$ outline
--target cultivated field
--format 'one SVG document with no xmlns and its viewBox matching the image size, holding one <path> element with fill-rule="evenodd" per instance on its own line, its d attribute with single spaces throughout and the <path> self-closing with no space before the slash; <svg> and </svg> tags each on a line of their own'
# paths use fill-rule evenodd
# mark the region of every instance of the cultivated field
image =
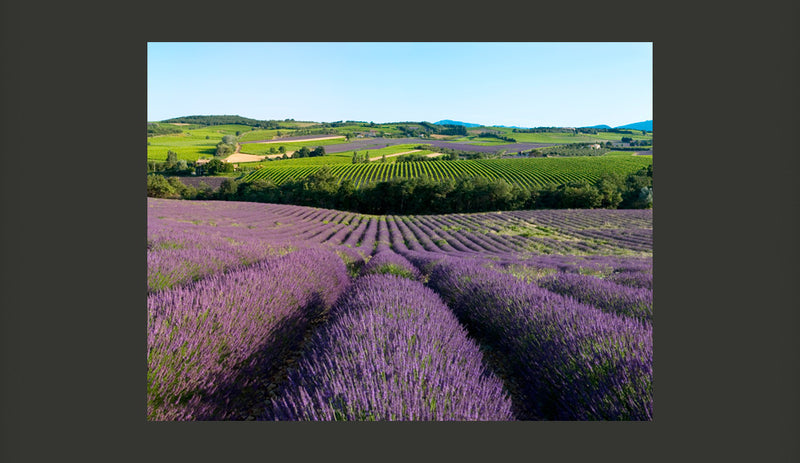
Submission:
<svg viewBox="0 0 800 463">
<path fill-rule="evenodd" d="M 637 131 L 626 134 L 601 131 L 595 134 L 579 133 L 519 133 L 505 127 L 483 127 L 471 128 L 467 136 L 440 135 L 433 133 L 424 137 L 410 136 L 402 137 L 402 127 L 420 127 L 420 123 L 391 123 L 383 124 L 349 123 L 328 127 L 324 124 L 311 122 L 279 121 L 281 129 L 267 129 L 238 124 L 215 125 L 207 126 L 197 124 L 175 123 L 170 124 L 183 130 L 182 134 L 161 135 L 148 138 L 148 161 L 164 161 L 168 150 L 176 151 L 180 160 L 195 161 L 200 158 L 212 158 L 223 135 L 237 135 L 242 153 L 262 156 L 273 154 L 270 150 L 282 145 L 286 151 L 295 151 L 304 146 L 311 148 L 324 145 L 328 154 L 368 150 L 372 151 L 397 145 L 415 146 L 421 144 L 429 144 L 436 148 L 445 148 L 484 153 L 514 153 L 559 144 L 619 141 L 623 137 L 630 137 L 635 140 L 653 140 L 652 132 L 644 135 Z M 476 136 L 482 132 L 490 132 L 515 139 L 514 143 L 498 139 Z M 337 158 L 330 158 L 330 162 L 337 163 Z M 346 134 L 352 137 L 349 141 L 345 139 Z"/>
<path fill-rule="evenodd" d="M 358 186 L 371 182 L 382 181 L 397 177 L 407 178 L 425 175 L 432 179 L 455 178 L 466 176 L 480 176 L 490 179 L 503 178 L 509 182 L 528 186 L 543 185 L 550 183 L 560 184 L 572 181 L 584 180 L 593 181 L 606 172 L 615 172 L 624 176 L 652 164 L 652 156 L 632 156 L 628 155 L 593 157 L 547 158 L 492 159 L 422 162 L 353 164 L 344 161 L 351 159 L 349 154 L 338 164 L 329 163 L 331 172 L 342 180 L 350 179 Z M 324 157 L 310 158 L 308 163 L 297 165 L 290 164 L 283 161 L 266 164 L 263 168 L 245 175 L 241 180 L 245 182 L 260 179 L 269 179 L 279 185 L 291 178 L 296 180 L 306 177 L 321 168 Z M 369 150 L 371 159 L 380 151 Z M 431 154 L 431 151 L 424 151 L 420 154 Z"/>
<path fill-rule="evenodd" d="M 376 216 L 299 206 L 235 202 L 148 199 L 147 419 L 157 420 L 652 420 L 652 210 L 547 210 L 415 216 Z"/>
<path fill-rule="evenodd" d="M 184 133 L 148 137 L 147 156 L 148 161 L 165 161 L 167 157 L 167 151 L 171 150 L 177 153 L 179 159 L 190 161 L 195 161 L 201 158 L 213 158 L 216 151 L 216 146 L 222 139 L 223 135 L 234 135 L 238 132 L 251 131 L 250 127 L 242 125 L 229 125 L 203 126 L 189 125 L 191 126 L 180 126 Z"/>
</svg>

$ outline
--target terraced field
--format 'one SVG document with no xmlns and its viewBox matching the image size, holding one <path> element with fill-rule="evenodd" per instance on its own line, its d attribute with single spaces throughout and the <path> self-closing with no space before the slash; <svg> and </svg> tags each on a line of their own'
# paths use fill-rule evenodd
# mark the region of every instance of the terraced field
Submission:
<svg viewBox="0 0 800 463">
<path fill-rule="evenodd" d="M 342 180 L 349 179 L 359 186 L 372 182 L 384 181 L 396 177 L 404 178 L 417 177 L 425 175 L 433 179 L 455 178 L 467 176 L 481 176 L 491 179 L 502 178 L 512 183 L 530 186 L 539 186 L 551 183 L 561 184 L 566 182 L 584 180 L 593 181 L 606 172 L 617 172 L 624 176 L 652 163 L 652 156 L 614 156 L 610 157 L 540 158 L 520 159 L 494 159 L 397 163 L 341 164 L 330 166 L 331 172 Z M 274 165 L 251 172 L 240 180 L 246 182 L 261 179 L 269 179 L 279 185 L 292 178 L 296 180 L 306 177 L 322 167 L 318 165 L 306 165 L 305 166 Z"/>
</svg>

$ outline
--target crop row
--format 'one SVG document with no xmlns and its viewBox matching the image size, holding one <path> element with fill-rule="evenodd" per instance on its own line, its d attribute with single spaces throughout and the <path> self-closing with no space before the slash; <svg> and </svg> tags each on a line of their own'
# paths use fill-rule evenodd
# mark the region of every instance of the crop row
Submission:
<svg viewBox="0 0 800 463">
<path fill-rule="evenodd" d="M 652 328 L 633 320 L 600 311 L 593 307 L 520 281 L 512 276 L 487 269 L 477 261 L 440 258 L 434 260 L 428 284 L 438 293 L 475 338 L 495 350 L 509 375 L 515 379 L 518 397 L 524 397 L 519 413 L 523 419 L 571 420 L 652 420 Z"/>
<path fill-rule="evenodd" d="M 435 293 L 418 282 L 394 275 L 369 275 L 360 278 L 332 311 L 330 324 L 315 334 L 304 356 L 290 375 L 286 388 L 273 403 L 265 419 L 286 420 L 512 420 L 511 405 L 500 380 L 484 368 L 482 353 L 447 307 Z"/>
<path fill-rule="evenodd" d="M 205 202 L 192 207 L 193 211 L 190 222 L 193 235 L 225 236 L 217 242 L 233 250 L 242 249 L 241 244 L 266 239 L 275 246 L 300 247 L 309 242 L 360 249 L 362 255 L 370 255 L 376 242 L 379 222 L 385 222 L 387 237 L 380 240 L 397 251 L 409 250 L 451 254 L 461 256 L 477 254 L 507 263 L 515 263 L 526 256 L 553 254 L 565 254 L 579 260 L 595 255 L 646 255 L 652 252 L 652 211 L 630 210 L 548 210 L 426 216 L 389 216 L 381 217 L 299 206 L 228 202 Z M 168 227 L 158 216 L 167 215 L 179 218 L 181 207 L 189 211 L 190 202 L 151 199 L 150 217 L 154 227 Z M 174 227 L 186 225 L 173 219 Z M 206 211 L 207 206 L 216 212 Z"/>
<path fill-rule="evenodd" d="M 511 183 L 529 186 L 540 186 L 551 183 L 558 184 L 584 180 L 595 181 L 604 173 L 617 173 L 624 176 L 652 163 L 652 158 L 646 156 L 632 157 L 589 157 L 554 159 L 548 158 L 520 159 L 497 159 L 395 163 L 339 164 L 330 166 L 331 173 L 341 180 L 349 179 L 358 187 L 374 182 L 385 181 L 394 178 L 407 178 L 425 176 L 437 179 L 481 176 L 490 179 L 502 178 Z M 283 184 L 291 179 L 299 180 L 317 171 L 323 166 L 306 165 L 297 167 L 287 166 L 267 166 L 244 176 L 240 181 L 247 182 L 262 179 L 269 179 L 277 185 Z"/>
<path fill-rule="evenodd" d="M 219 265 L 213 258 L 200 263 L 202 280 L 151 293 L 148 297 L 148 417 L 155 420 L 232 419 L 244 416 L 248 395 L 261 386 L 257 382 L 297 347 L 312 318 L 321 313 L 348 285 L 347 269 L 331 249 L 366 260 L 356 284 L 336 306 L 326 324 L 313 331 L 312 342 L 268 408 L 266 419 L 577 419 L 646 420 L 652 418 L 651 376 L 652 260 L 646 257 L 573 254 L 582 245 L 599 255 L 612 248 L 591 249 L 591 238 L 581 238 L 581 232 L 647 230 L 653 211 L 535 211 L 427 216 L 373 216 L 301 206 L 208 201 L 197 202 L 148 199 L 148 253 L 180 253 L 192 243 L 215 243 L 230 254 L 257 263 L 251 266 Z M 465 338 L 462 326 L 491 353 L 492 372 L 483 369 L 479 350 Z M 530 243 L 549 239 L 566 256 L 528 252 Z M 501 376 L 517 405 L 510 416 L 507 401 L 495 375 Z M 273 257 L 264 250 L 296 249 L 283 257 Z M 450 349 L 441 336 L 455 342 Z"/>
<path fill-rule="evenodd" d="M 167 230 L 150 233 L 148 237 L 147 268 L 147 283 L 149 292 L 165 289 L 195 281 L 204 276 L 240 266 L 249 265 L 264 259 L 289 252 L 291 248 L 287 246 L 275 246 L 260 240 L 239 241 L 212 234 L 201 234 L 180 230 Z"/>
<path fill-rule="evenodd" d="M 218 273 L 186 286 L 153 293 L 147 299 L 148 420 L 198 420 L 231 418 L 236 408 L 231 401 L 236 399 L 250 386 L 249 382 L 258 372 L 273 370 L 286 353 L 297 347 L 312 317 L 331 305 L 350 282 L 345 266 L 335 253 L 317 250 L 301 250 L 291 254 L 226 273 Z"/>
</svg>

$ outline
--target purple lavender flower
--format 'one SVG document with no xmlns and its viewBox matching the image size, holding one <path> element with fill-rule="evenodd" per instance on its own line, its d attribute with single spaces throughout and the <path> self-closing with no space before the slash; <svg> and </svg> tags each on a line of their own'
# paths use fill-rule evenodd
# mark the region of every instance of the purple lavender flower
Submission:
<svg viewBox="0 0 800 463">
<path fill-rule="evenodd" d="M 633 318 L 648 323 L 652 321 L 653 303 L 652 290 L 640 288 L 632 288 L 598 278 L 593 276 L 570 273 L 558 273 L 545 276 L 535 281 L 538 286 L 565 296 L 572 297 L 585 304 L 591 305 L 603 311 Z"/>
<path fill-rule="evenodd" d="M 148 298 L 148 420 L 165 420 L 229 419 L 234 410 L 229 406 L 236 398 L 239 391 L 248 386 L 254 370 L 268 371 L 289 351 L 298 345 L 311 317 L 333 304 L 338 295 L 350 284 L 343 262 L 335 253 L 310 249 L 297 251 L 277 259 L 258 263 L 252 266 L 214 275 L 189 285 L 151 294 Z"/>
<path fill-rule="evenodd" d="M 437 263 L 431 273 L 429 283 L 453 310 L 459 319 L 480 342 L 492 346 L 510 369 L 524 399 L 522 418 L 557 420 L 652 420 L 652 328 L 636 321 L 609 314 L 519 280 L 510 275 L 487 269 L 478 262 L 448 258 Z"/>
<path fill-rule="evenodd" d="M 369 275 L 359 279 L 333 309 L 330 324 L 316 334 L 296 369 L 290 373 L 288 383 L 264 419 L 273 420 L 512 420 L 511 403 L 503 390 L 502 382 L 484 368 L 480 351 L 438 296 L 420 283 L 393 275 Z"/>
</svg>

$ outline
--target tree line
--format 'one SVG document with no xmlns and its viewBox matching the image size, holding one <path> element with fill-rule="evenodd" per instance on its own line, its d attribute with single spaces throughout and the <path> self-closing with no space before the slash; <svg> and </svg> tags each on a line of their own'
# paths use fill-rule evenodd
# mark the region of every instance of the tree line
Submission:
<svg viewBox="0 0 800 463">
<path fill-rule="evenodd" d="M 608 152 L 612 145 L 611 141 L 604 143 L 578 143 L 539 148 L 534 149 L 528 152 L 529 157 L 569 156 L 599 156 Z M 601 148 L 593 148 L 592 145 L 599 145 Z"/>
<path fill-rule="evenodd" d="M 147 137 L 162 135 L 182 133 L 182 129 L 176 126 L 168 124 L 162 124 L 155 122 L 147 122 Z"/>
<path fill-rule="evenodd" d="M 210 126 L 217 125 L 242 125 L 267 129 L 275 129 L 280 128 L 277 121 L 258 120 L 236 115 L 194 115 L 174 118 L 161 121 L 168 123 L 184 123 Z"/>
<path fill-rule="evenodd" d="M 160 175 L 148 175 L 148 196 L 167 198 L 244 201 L 301 205 L 372 214 L 438 214 L 530 209 L 587 208 L 651 208 L 653 203 L 652 165 L 624 177 L 611 173 L 602 175 L 596 182 L 584 181 L 528 187 L 509 183 L 503 179 L 488 179 L 481 177 L 463 177 L 455 179 L 434 180 L 427 177 L 399 178 L 369 184 L 357 189 L 352 181 L 347 179 L 341 181 L 325 167 L 304 178 L 277 185 L 267 178 L 245 183 L 226 178 L 217 190 L 184 185 L 177 177 L 168 178 Z"/>
<path fill-rule="evenodd" d="M 477 137 L 482 138 L 494 138 L 512 143 L 516 143 L 517 141 L 516 139 L 506 136 L 498 134 L 500 133 L 486 132 L 482 132 L 477 135 Z"/>
</svg>

